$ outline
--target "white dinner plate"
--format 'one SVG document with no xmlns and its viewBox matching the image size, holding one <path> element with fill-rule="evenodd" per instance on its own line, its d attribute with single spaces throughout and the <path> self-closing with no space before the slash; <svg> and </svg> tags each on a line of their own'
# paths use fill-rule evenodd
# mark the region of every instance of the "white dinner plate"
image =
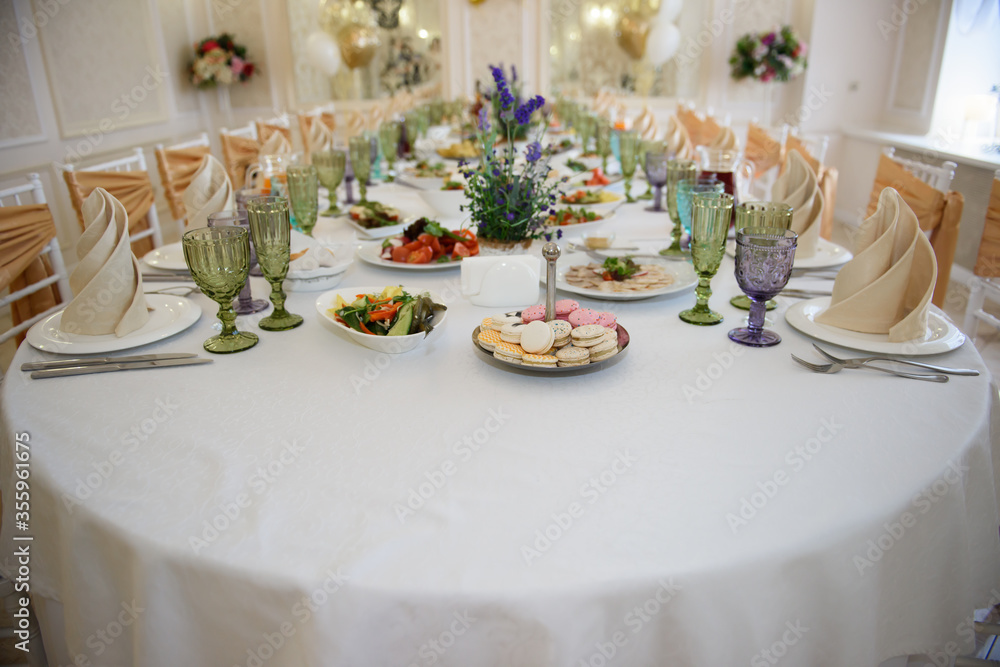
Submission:
<svg viewBox="0 0 1000 667">
<path fill-rule="evenodd" d="M 182 242 L 177 242 L 161 246 L 146 253 L 143 258 L 143 262 L 147 265 L 153 268 L 166 271 L 189 271 L 183 255 Z"/>
<path fill-rule="evenodd" d="M 842 265 L 853 258 L 853 254 L 845 248 L 820 237 L 818 240 L 815 255 L 807 258 L 796 256 L 793 263 L 793 268 L 803 268 L 807 269 L 835 267 Z M 736 249 L 736 241 L 733 239 L 727 242 L 726 251 L 729 256 L 735 257 Z"/>
<path fill-rule="evenodd" d="M 46 352 L 71 355 L 112 352 L 136 347 L 158 341 L 185 330 L 194 324 L 202 314 L 201 306 L 187 298 L 163 294 L 147 294 L 145 298 L 150 309 L 150 320 L 141 328 L 121 338 L 114 334 L 96 335 L 85 335 L 69 333 L 60 330 L 62 310 L 38 322 L 29 329 L 26 338 L 31 346 Z"/>
<path fill-rule="evenodd" d="M 348 215 L 345 215 L 340 217 L 348 223 L 347 224 L 354 228 L 362 239 L 382 239 L 401 234 L 405 228 L 417 220 L 416 216 L 403 217 L 400 223 L 393 225 L 368 229 L 364 227 Z"/>
<path fill-rule="evenodd" d="M 361 246 L 357 251 L 358 257 L 367 263 L 388 268 L 415 271 L 430 271 L 446 269 L 454 269 L 461 266 L 461 261 L 455 261 L 444 263 L 431 262 L 426 264 L 416 264 L 386 260 L 380 257 L 382 248 L 380 243 L 369 243 Z"/>
<path fill-rule="evenodd" d="M 561 257 L 557 265 L 556 285 L 557 289 L 596 299 L 622 301 L 639 300 L 691 290 L 697 285 L 698 279 L 692 266 L 687 263 L 649 257 L 638 258 L 638 263 L 657 264 L 664 267 L 674 277 L 675 283 L 662 288 L 640 292 L 613 293 L 570 285 L 565 279 L 566 270 L 570 267 L 583 264 L 598 263 L 585 253 L 572 253 Z M 545 283 L 544 275 L 541 282 Z"/>
<path fill-rule="evenodd" d="M 928 318 L 927 330 L 922 338 L 901 342 L 889 342 L 887 334 L 869 334 L 856 332 L 816 322 L 815 318 L 829 307 L 831 297 L 819 297 L 794 304 L 785 313 L 786 321 L 799 331 L 824 342 L 853 349 L 880 354 L 910 355 L 914 356 L 938 354 L 958 348 L 965 342 L 966 337 L 937 306 L 931 305 Z"/>
<path fill-rule="evenodd" d="M 610 220 L 615 217 L 617 211 L 613 210 L 608 213 L 600 213 L 603 217 L 600 219 L 584 223 L 578 223 L 570 225 L 546 225 L 546 230 L 550 232 L 554 232 L 558 230 L 562 230 L 564 235 L 571 233 L 581 233 L 593 230 L 599 227 Z M 573 206 L 569 208 L 579 208 Z M 556 209 L 557 211 L 562 209 Z"/>
</svg>

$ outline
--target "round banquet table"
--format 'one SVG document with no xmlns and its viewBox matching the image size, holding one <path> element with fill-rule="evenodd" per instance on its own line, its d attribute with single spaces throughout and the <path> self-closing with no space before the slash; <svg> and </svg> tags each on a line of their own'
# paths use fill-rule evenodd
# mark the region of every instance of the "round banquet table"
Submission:
<svg viewBox="0 0 1000 667">
<path fill-rule="evenodd" d="M 982 369 L 984 374 L 936 385 L 860 371 L 815 375 L 793 363 L 788 354 L 814 359 L 810 339 L 788 326 L 782 314 L 793 301 L 783 298 L 772 316 L 784 342 L 770 349 L 739 348 L 725 336 L 745 315 L 727 304 L 738 291 L 728 256 L 713 283 L 712 305 L 726 316 L 720 327 L 692 327 L 677 319 L 694 294 L 612 303 L 578 297 L 581 304 L 615 312 L 632 337 L 627 354 L 599 371 L 571 376 L 515 373 L 490 363 L 472 348 L 471 331 L 495 309 L 473 306 L 460 295 L 458 269 L 419 273 L 379 268 L 356 259 L 340 286 L 411 285 L 434 289 L 449 306 L 447 321 L 412 352 L 389 356 L 364 348 L 320 322 L 314 304 L 318 293 L 289 293 L 288 308 L 305 316 L 305 325 L 287 332 L 261 332 L 251 316 L 239 322 L 260 336 L 259 346 L 240 354 L 214 356 L 210 365 L 39 380 L 17 370 L 22 362 L 53 357 L 22 345 L 2 387 L 3 567 L 9 576 L 17 570 L 14 535 L 30 534 L 31 582 L 52 664 L 261 666 L 346 665 L 662 666 L 764 664 L 873 666 L 895 655 L 969 650 L 971 611 L 989 603 L 1000 565 L 992 425 L 995 390 L 974 345 L 932 358 L 941 364 Z M 30 530 L 20 533 L 14 520 L 14 441 L 21 432 L 30 436 Z M 668 220 L 636 206 L 623 207 L 612 224 L 621 239 L 665 238 Z M 196 294 L 205 314 L 189 330 L 134 352 L 199 352 L 215 321 L 213 304 Z M 323 219 L 315 232 L 321 242 L 351 242 L 355 234 L 343 221 Z M 414 211 L 421 209 L 415 191 L 381 185 L 372 195 Z M 265 282 L 254 278 L 255 296 L 267 294 Z"/>
</svg>

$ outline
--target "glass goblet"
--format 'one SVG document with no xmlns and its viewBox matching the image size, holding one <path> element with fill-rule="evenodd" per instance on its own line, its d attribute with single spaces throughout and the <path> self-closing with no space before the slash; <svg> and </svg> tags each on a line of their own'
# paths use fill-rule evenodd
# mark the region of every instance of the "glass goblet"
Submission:
<svg viewBox="0 0 1000 667">
<path fill-rule="evenodd" d="M 596 129 L 596 118 L 586 111 L 581 109 L 577 119 L 578 131 L 581 142 L 581 156 L 589 156 L 588 151 L 590 140 L 593 136 Z"/>
<path fill-rule="evenodd" d="M 670 247 L 660 251 L 661 255 L 671 257 L 685 257 L 688 253 L 682 248 L 680 243 L 683 231 L 682 225 L 677 210 L 677 187 L 680 182 L 694 180 L 697 175 L 698 168 L 696 162 L 689 160 L 670 160 L 667 167 L 666 194 L 668 214 L 672 223 L 672 242 Z"/>
<path fill-rule="evenodd" d="M 735 207 L 736 231 L 746 227 L 762 227 L 783 230 L 790 229 L 792 221 L 792 209 L 790 205 L 778 202 L 744 202 Z M 751 304 L 750 298 L 744 294 L 731 298 L 730 305 L 743 310 L 750 310 Z M 777 302 L 771 299 L 766 302 L 766 310 L 774 310 L 777 306 Z"/>
<path fill-rule="evenodd" d="M 279 331 L 291 329 L 302 324 L 303 320 L 302 316 L 289 313 L 284 306 L 286 295 L 281 286 L 287 274 L 290 260 L 290 236 L 289 207 L 287 199 L 279 197 L 259 197 L 248 202 L 248 211 L 251 235 L 257 251 L 259 265 L 272 288 L 270 299 L 274 307 L 272 314 L 259 322 L 260 328 L 269 331 Z"/>
<path fill-rule="evenodd" d="M 290 204 L 298 229 L 310 237 L 317 221 L 318 213 L 318 172 L 316 167 L 312 165 L 290 165 L 287 170 L 287 180 Z"/>
<path fill-rule="evenodd" d="M 602 171 L 607 175 L 608 165 L 608 159 L 612 152 L 611 145 L 612 127 L 610 123 L 602 120 L 598 122 L 596 130 L 596 151 L 601 158 L 602 162 Z"/>
<path fill-rule="evenodd" d="M 666 183 L 667 177 L 668 155 L 664 152 L 653 152 L 651 151 L 646 153 L 645 164 L 645 170 L 648 180 L 652 184 L 654 191 L 652 197 L 653 201 L 653 205 L 645 208 L 644 210 L 652 212 L 662 212 L 664 209 L 662 205 L 662 188 Z"/>
<path fill-rule="evenodd" d="M 371 162 L 371 147 L 369 139 L 363 135 L 350 137 L 349 144 L 350 159 L 353 170 L 353 175 L 357 179 L 360 193 L 360 203 L 366 203 L 367 183 L 370 174 Z"/>
<path fill-rule="evenodd" d="M 638 201 L 630 195 L 633 174 L 634 175 L 637 163 L 637 153 L 639 146 L 639 135 L 634 131 L 621 131 L 619 134 L 619 150 L 621 169 L 623 175 L 625 179 L 624 185 L 626 198 L 626 202 L 633 203 Z"/>
<path fill-rule="evenodd" d="M 416 153 L 415 148 L 415 144 L 418 138 L 420 126 L 420 118 L 416 111 L 408 111 L 404 116 L 404 126 L 406 134 L 406 138 L 411 158 L 414 158 Z"/>
<path fill-rule="evenodd" d="M 231 226 L 199 228 L 187 231 L 182 237 L 182 247 L 185 261 L 197 286 L 207 296 L 219 304 L 218 316 L 222 323 L 222 332 L 204 341 L 203 347 L 207 352 L 220 354 L 237 352 L 257 345 L 258 337 L 252 333 L 238 331 L 235 324 L 236 316 L 232 303 L 247 279 L 250 254 L 247 229 Z"/>
<path fill-rule="evenodd" d="M 269 304 L 266 300 L 252 298 L 250 281 L 248 277 L 239 293 L 234 309 L 237 315 L 246 315 L 261 311 L 267 308 Z M 242 210 L 217 212 L 209 215 L 207 221 L 208 227 L 236 226 L 244 228 L 249 232 L 249 223 L 246 208 Z M 255 249 L 252 242 L 250 242 L 249 274 L 253 276 L 253 270 L 256 266 L 257 260 Z"/>
<path fill-rule="evenodd" d="M 336 191 L 345 176 L 347 160 L 345 151 L 332 149 L 312 154 L 312 163 L 316 168 L 319 181 L 328 191 L 330 207 L 321 215 L 330 217 L 339 215 L 342 211 L 337 204 L 337 196 Z"/>
<path fill-rule="evenodd" d="M 724 183 L 716 179 L 708 178 L 697 178 L 690 181 L 681 181 L 677 187 L 677 209 L 683 231 L 690 237 L 691 231 L 691 207 L 693 195 L 697 193 L 713 192 L 720 193 L 724 192 Z"/>
<path fill-rule="evenodd" d="M 725 244 L 731 219 L 733 204 L 733 196 L 723 193 L 704 193 L 694 196 L 692 208 L 692 229 L 691 252 L 693 266 L 699 277 L 699 283 L 696 289 L 696 305 L 692 308 L 681 312 L 679 316 L 683 321 L 698 325 L 714 325 L 723 321 L 723 316 L 709 308 L 708 303 L 711 293 L 710 282 L 720 266 L 725 250 Z"/>
<path fill-rule="evenodd" d="M 256 197 L 264 196 L 268 194 L 265 190 L 258 188 L 243 188 L 235 191 L 234 196 L 235 204 L 237 210 L 245 211 L 247 201 Z"/>
<path fill-rule="evenodd" d="M 379 126 L 379 139 L 382 151 L 388 164 L 388 168 L 386 178 L 386 182 L 394 182 L 395 178 L 395 174 L 394 167 L 400 134 L 398 122 L 388 121 Z"/>
<path fill-rule="evenodd" d="M 647 185 L 646 192 L 636 198 L 642 200 L 649 200 L 653 199 L 653 186 L 650 180 L 646 160 L 646 155 L 651 152 L 656 153 L 666 153 L 666 147 L 664 142 L 645 140 L 640 140 L 637 152 L 637 160 L 646 177 Z"/>
<path fill-rule="evenodd" d="M 797 242 L 797 234 L 791 231 L 770 227 L 746 227 L 736 232 L 736 278 L 740 288 L 752 299 L 747 327 L 735 328 L 728 333 L 730 339 L 741 344 L 754 347 L 766 347 L 778 344 L 782 340 L 777 333 L 763 328 L 767 300 L 779 293 L 786 285 L 791 273 Z"/>
</svg>

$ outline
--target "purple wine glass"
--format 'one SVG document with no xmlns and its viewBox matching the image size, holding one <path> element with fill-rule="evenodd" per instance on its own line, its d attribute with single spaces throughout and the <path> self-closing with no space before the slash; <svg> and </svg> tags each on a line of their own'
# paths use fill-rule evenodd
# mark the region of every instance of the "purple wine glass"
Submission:
<svg viewBox="0 0 1000 667">
<path fill-rule="evenodd" d="M 791 274 L 797 242 L 797 234 L 789 230 L 763 227 L 745 227 L 736 233 L 736 263 L 735 276 L 740 287 L 751 300 L 751 304 L 747 326 L 734 329 L 727 333 L 730 339 L 740 344 L 755 347 L 768 347 L 780 343 L 781 337 L 772 330 L 764 329 L 767 301 L 777 295 L 785 286 Z"/>
<path fill-rule="evenodd" d="M 238 315 L 246 315 L 261 311 L 268 307 L 269 301 L 252 298 L 250 282 L 248 277 L 238 296 L 237 303 L 233 308 Z M 208 227 L 225 226 L 239 226 L 247 229 L 249 235 L 249 225 L 248 214 L 245 210 L 225 211 L 214 213 L 208 216 Z M 250 241 L 250 267 L 253 268 L 257 263 L 256 253 L 252 241 Z"/>
<path fill-rule="evenodd" d="M 662 205 L 662 189 L 667 181 L 667 173 L 668 157 L 666 153 L 661 153 L 647 152 L 645 158 L 645 170 L 649 183 L 653 186 L 654 190 L 652 197 L 653 201 L 653 205 L 645 208 L 646 211 L 657 212 L 662 212 L 665 210 Z"/>
<path fill-rule="evenodd" d="M 348 154 L 347 158 L 344 178 L 345 198 L 345 204 L 349 207 L 355 203 L 352 190 L 352 182 L 355 180 L 353 166 L 349 155 L 349 151 L 344 151 Z"/>
</svg>

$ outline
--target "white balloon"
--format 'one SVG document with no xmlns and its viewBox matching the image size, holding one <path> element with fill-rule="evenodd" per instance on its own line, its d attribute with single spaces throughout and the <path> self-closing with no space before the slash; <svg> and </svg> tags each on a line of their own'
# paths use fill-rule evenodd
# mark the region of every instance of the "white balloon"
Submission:
<svg viewBox="0 0 1000 667">
<path fill-rule="evenodd" d="M 646 47 L 646 52 L 650 62 L 654 65 L 659 65 L 671 59 L 678 52 L 681 42 L 681 32 L 674 24 L 661 20 L 654 25 L 648 36 Z"/>
<path fill-rule="evenodd" d="M 663 22 L 674 22 L 681 12 L 683 4 L 683 0 L 662 0 L 659 15 L 659 20 Z"/>
<path fill-rule="evenodd" d="M 317 31 L 310 34 L 306 41 L 306 52 L 309 63 L 329 76 L 333 76 L 340 69 L 342 62 L 340 51 L 333 37 L 323 31 Z"/>
</svg>

